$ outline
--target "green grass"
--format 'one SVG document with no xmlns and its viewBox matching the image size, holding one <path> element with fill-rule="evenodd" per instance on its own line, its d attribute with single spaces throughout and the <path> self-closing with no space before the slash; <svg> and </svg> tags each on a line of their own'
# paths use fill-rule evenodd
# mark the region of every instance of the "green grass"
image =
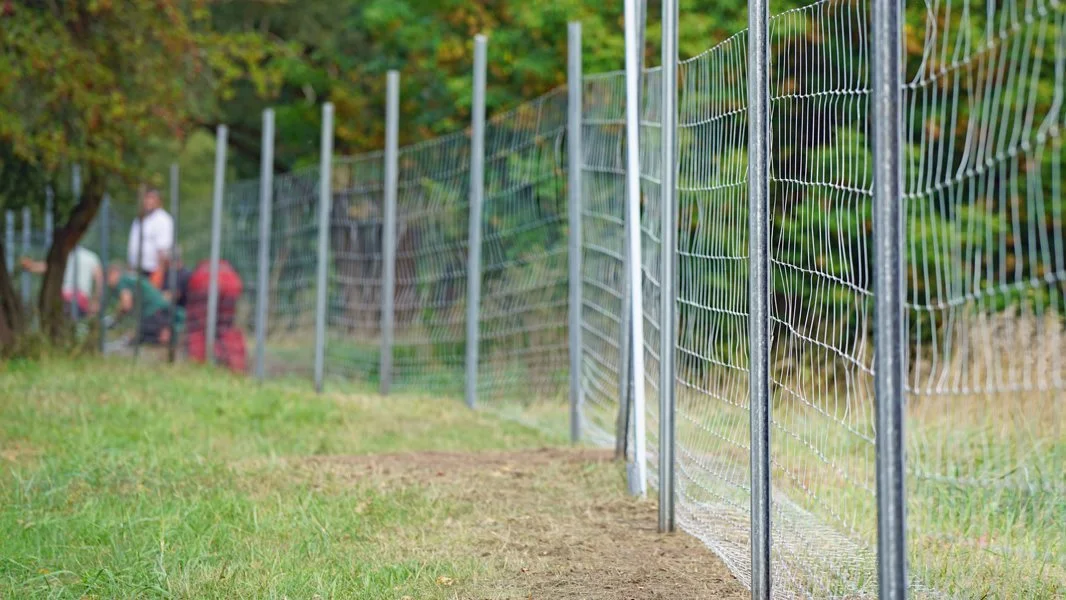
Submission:
<svg viewBox="0 0 1066 600">
<path fill-rule="evenodd" d="M 305 481 L 279 476 L 271 458 L 328 454 L 359 454 L 427 449 L 467 450 L 534 447 L 553 441 L 526 427 L 467 410 L 461 403 L 408 396 L 383 398 L 340 394 L 313 395 L 305 382 L 257 384 L 219 372 L 84 360 L 16 363 L 0 366 L 0 598 L 122 598 L 161 597 L 188 598 L 281 597 L 450 598 L 438 577 L 464 580 L 482 568 L 474 560 L 422 553 L 393 539 L 408 539 L 429 522 L 445 522 L 464 507 L 412 485 L 377 486 L 370 482 L 320 489 Z"/>
</svg>

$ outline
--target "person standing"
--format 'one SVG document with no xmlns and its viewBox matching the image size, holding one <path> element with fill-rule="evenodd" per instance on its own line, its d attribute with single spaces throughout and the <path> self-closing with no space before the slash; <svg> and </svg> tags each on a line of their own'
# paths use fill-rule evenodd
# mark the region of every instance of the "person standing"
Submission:
<svg viewBox="0 0 1066 600">
<path fill-rule="evenodd" d="M 170 251 L 174 240 L 174 222 L 172 216 L 162 208 L 162 198 L 158 189 L 150 188 L 143 195 L 140 214 L 132 223 L 128 242 L 128 263 L 134 270 L 143 274 L 156 289 L 162 289 L 167 271 Z"/>
</svg>

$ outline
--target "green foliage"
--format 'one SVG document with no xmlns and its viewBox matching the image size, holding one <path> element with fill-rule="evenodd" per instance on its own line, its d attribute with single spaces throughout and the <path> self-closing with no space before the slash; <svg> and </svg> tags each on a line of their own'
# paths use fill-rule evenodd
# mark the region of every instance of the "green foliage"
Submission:
<svg viewBox="0 0 1066 600">
<path fill-rule="evenodd" d="M 568 21 L 582 21 L 585 72 L 594 73 L 621 69 L 623 53 L 622 4 L 617 2 L 570 0 L 539 2 L 504 0 L 474 3 L 451 0 L 326 0 L 314 2 L 238 0 L 213 5 L 213 24 L 222 31 L 256 31 L 287 42 L 294 52 L 279 60 L 283 80 L 276 96 L 265 99 L 238 85 L 234 96 L 221 103 L 237 154 L 238 172 L 250 176 L 258 166 L 257 135 L 262 108 L 276 106 L 278 148 L 275 159 L 282 170 L 313 162 L 317 146 L 320 103 L 328 98 L 337 108 L 337 152 L 349 154 L 382 148 L 384 138 L 385 71 L 401 70 L 400 144 L 424 140 L 469 126 L 471 95 L 472 37 L 479 32 L 489 36 L 489 87 L 487 101 L 489 115 L 518 105 L 565 83 Z M 747 5 L 740 1 L 687 0 L 681 3 L 681 56 L 693 56 L 746 27 Z M 658 63 L 658 5 L 649 4 L 646 64 Z"/>
</svg>

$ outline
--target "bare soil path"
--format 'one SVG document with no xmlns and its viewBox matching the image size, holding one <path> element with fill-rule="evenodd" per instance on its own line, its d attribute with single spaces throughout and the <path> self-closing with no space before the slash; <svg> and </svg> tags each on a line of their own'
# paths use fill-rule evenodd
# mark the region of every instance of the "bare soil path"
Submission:
<svg viewBox="0 0 1066 600">
<path fill-rule="evenodd" d="M 654 502 L 636 500 L 625 495 L 621 470 L 607 452 L 573 449 L 544 449 L 528 451 L 468 453 L 425 452 L 363 456 L 331 456 L 286 460 L 283 470 L 316 486 L 373 485 L 385 489 L 410 488 L 460 507 L 441 521 L 427 522 L 419 532 L 395 532 L 410 538 L 406 543 L 413 557 L 440 556 L 477 562 L 480 575 L 468 582 L 439 582 L 451 588 L 444 597 L 468 599 L 607 600 L 723 599 L 746 598 L 749 594 L 719 561 L 701 543 L 686 534 L 658 535 Z"/>
</svg>

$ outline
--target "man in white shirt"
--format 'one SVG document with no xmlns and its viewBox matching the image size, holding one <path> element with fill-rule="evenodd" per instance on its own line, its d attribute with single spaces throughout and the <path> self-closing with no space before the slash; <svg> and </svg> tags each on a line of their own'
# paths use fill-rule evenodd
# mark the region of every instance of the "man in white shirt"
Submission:
<svg viewBox="0 0 1066 600">
<path fill-rule="evenodd" d="M 62 294 L 65 306 L 69 306 L 73 299 L 76 303 L 80 314 L 91 315 L 97 313 L 103 288 L 103 271 L 101 261 L 95 253 L 79 245 L 68 255 L 62 286 Z M 24 256 L 20 261 L 21 266 L 30 273 L 43 274 L 47 265 L 42 261 L 36 261 Z"/>
<path fill-rule="evenodd" d="M 142 202 L 142 215 L 134 220 L 131 226 L 128 244 L 128 262 L 131 267 L 147 276 L 157 289 L 162 288 L 164 276 L 167 271 L 169 256 L 174 240 L 174 220 L 162 207 L 162 199 L 158 190 L 151 188 L 144 194 Z M 143 223 L 143 241 L 141 234 L 142 221 Z"/>
</svg>

